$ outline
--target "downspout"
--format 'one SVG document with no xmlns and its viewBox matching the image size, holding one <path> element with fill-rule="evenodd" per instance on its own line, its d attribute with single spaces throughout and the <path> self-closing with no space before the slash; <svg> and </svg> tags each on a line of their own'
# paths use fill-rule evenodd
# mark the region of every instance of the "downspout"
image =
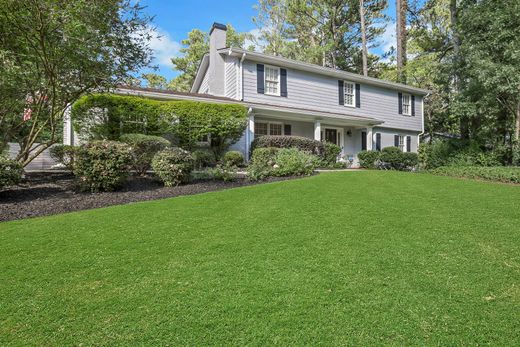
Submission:
<svg viewBox="0 0 520 347">
<path fill-rule="evenodd" d="M 245 60 L 246 54 L 245 52 L 244 52 L 239 62 L 239 100 L 242 101 L 243 101 L 243 61 Z"/>
<path fill-rule="evenodd" d="M 423 95 L 422 102 L 421 115 L 422 119 L 421 124 L 422 122 L 422 130 L 420 134 L 418 136 L 418 149 L 421 141 L 421 136 L 424 135 L 425 132 L 424 117 L 425 99 L 431 94 L 429 93 L 424 96 Z"/>
</svg>

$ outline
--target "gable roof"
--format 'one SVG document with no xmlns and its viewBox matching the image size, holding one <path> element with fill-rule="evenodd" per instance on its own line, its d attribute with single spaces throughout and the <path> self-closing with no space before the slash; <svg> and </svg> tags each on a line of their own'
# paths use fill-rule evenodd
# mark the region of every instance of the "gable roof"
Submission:
<svg viewBox="0 0 520 347">
<path fill-rule="evenodd" d="M 298 70 L 306 71 L 341 79 L 345 79 L 353 82 L 357 82 L 381 87 L 411 93 L 418 95 L 426 95 L 430 93 L 430 91 L 425 89 L 413 87 L 408 85 L 402 84 L 365 76 L 336 69 L 330 68 L 308 63 L 267 54 L 250 51 L 238 48 L 228 48 L 220 49 L 218 52 L 222 54 L 226 54 L 239 57 L 245 56 L 246 59 L 269 64 L 273 64 Z"/>
</svg>

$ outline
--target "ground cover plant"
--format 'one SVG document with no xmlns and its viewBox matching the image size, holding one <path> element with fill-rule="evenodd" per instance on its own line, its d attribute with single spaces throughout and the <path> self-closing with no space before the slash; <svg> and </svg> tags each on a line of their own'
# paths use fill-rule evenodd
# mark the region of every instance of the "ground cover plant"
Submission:
<svg viewBox="0 0 520 347">
<path fill-rule="evenodd" d="M 484 180 L 506 183 L 511 183 L 520 184 L 520 167 L 503 167 L 505 166 L 491 167 L 465 166 L 443 166 L 429 171 L 437 175 Z"/>
<path fill-rule="evenodd" d="M 520 187 L 435 176 L 388 171 L 332 172 L 302 179 L 185 197 L 0 224 L 0 345 L 319 345 L 518 345 L 520 341 L 520 229 Z"/>
</svg>

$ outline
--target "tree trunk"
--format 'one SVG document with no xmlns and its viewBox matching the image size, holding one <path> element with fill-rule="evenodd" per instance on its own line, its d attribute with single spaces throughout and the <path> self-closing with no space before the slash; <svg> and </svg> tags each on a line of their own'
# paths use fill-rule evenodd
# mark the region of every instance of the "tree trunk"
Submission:
<svg viewBox="0 0 520 347">
<path fill-rule="evenodd" d="M 362 54 L 363 74 L 364 76 L 368 76 L 368 56 L 367 41 L 366 34 L 365 19 L 365 15 L 364 0 L 360 0 L 360 23 L 361 27 L 362 45 Z"/>
<path fill-rule="evenodd" d="M 397 65 L 398 81 L 402 83 L 406 83 L 406 77 L 404 72 L 404 68 L 406 64 L 406 51 L 407 35 L 406 30 L 407 4 L 407 0 L 396 0 L 396 27 L 397 49 Z"/>
</svg>

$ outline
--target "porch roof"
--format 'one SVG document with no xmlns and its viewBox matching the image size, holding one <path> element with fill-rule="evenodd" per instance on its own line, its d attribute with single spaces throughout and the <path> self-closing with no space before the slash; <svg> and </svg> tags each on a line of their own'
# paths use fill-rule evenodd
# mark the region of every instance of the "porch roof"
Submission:
<svg viewBox="0 0 520 347">
<path fill-rule="evenodd" d="M 248 103 L 248 104 L 252 110 L 253 114 L 271 117 L 281 119 L 292 120 L 306 122 L 311 122 L 320 121 L 331 125 L 346 126 L 375 126 L 384 123 L 383 121 L 369 117 L 358 116 L 329 112 L 290 107 L 262 104 Z"/>
</svg>

